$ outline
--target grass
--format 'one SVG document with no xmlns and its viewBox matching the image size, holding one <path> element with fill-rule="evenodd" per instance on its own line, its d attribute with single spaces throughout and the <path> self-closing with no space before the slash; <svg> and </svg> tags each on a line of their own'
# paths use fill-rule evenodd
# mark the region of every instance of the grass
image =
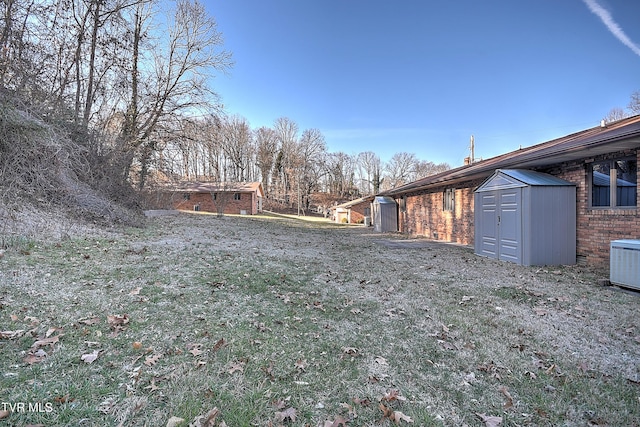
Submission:
<svg viewBox="0 0 640 427">
<path fill-rule="evenodd" d="M 38 402 L 51 411 L 14 411 L 0 421 L 8 425 L 166 425 L 169 417 L 181 417 L 186 425 L 215 407 L 220 411 L 214 425 L 319 425 L 342 418 L 348 426 L 394 425 L 380 408 L 380 404 L 411 418 L 416 426 L 484 425 L 478 413 L 502 418 L 502 425 L 637 425 L 640 418 L 638 363 L 640 348 L 637 295 L 594 285 L 603 273 L 581 267 L 548 268 L 515 266 L 477 257 L 467 248 L 452 246 L 423 249 L 392 249 L 373 241 L 400 237 L 373 235 L 369 230 L 281 217 L 225 217 L 184 215 L 151 219 L 145 229 L 130 229 L 105 237 L 81 236 L 60 242 L 34 242 L 28 252 L 9 249 L 0 261 L 0 383 L 0 405 Z M 48 355 L 35 362 L 28 358 L 41 348 Z M 80 359 L 96 350 L 100 353 L 91 364 Z M 38 346 L 35 341 L 58 336 L 57 342 Z"/>
</svg>

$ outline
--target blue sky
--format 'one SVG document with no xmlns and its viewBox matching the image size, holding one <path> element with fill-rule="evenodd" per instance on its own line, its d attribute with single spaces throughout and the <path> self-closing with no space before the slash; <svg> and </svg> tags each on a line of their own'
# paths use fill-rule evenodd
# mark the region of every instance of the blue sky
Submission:
<svg viewBox="0 0 640 427">
<path fill-rule="evenodd" d="M 640 90 L 640 2 L 625 0 L 469 0 L 447 1 L 415 0 L 217 0 L 205 2 L 225 38 L 225 48 L 233 53 L 235 65 L 228 75 L 217 75 L 213 83 L 229 114 L 243 115 L 253 128 L 272 126 L 277 117 L 289 117 L 302 129 L 319 128 L 325 136 L 329 151 L 343 151 L 350 154 L 373 150 L 386 162 L 396 151 L 415 153 L 419 159 L 459 166 L 468 152 L 470 135 L 475 135 L 476 157 L 487 158 L 594 126 L 614 107 L 625 108 L 633 92 Z"/>
</svg>

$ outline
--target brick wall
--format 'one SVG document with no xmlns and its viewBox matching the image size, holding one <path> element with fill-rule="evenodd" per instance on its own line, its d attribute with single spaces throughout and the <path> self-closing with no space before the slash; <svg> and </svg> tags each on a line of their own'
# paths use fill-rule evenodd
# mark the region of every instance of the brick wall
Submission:
<svg viewBox="0 0 640 427">
<path fill-rule="evenodd" d="M 474 215 L 473 190 L 483 181 L 474 181 L 462 184 L 455 188 L 455 207 L 453 211 L 444 211 L 443 206 L 444 190 L 451 187 L 439 187 L 423 193 L 411 193 L 406 195 L 406 211 L 400 209 L 399 216 L 400 232 L 423 236 L 433 239 L 459 243 L 472 246 L 474 239 Z M 396 200 L 401 207 L 401 201 Z"/>
<path fill-rule="evenodd" d="M 199 205 L 200 211 L 217 213 L 219 207 L 224 207 L 224 214 L 239 214 L 244 210 L 248 214 L 257 214 L 258 209 L 257 202 L 257 196 L 253 193 L 236 193 L 240 195 L 240 200 L 234 200 L 234 193 L 223 193 L 218 195 L 219 201 L 214 201 L 210 193 L 176 193 L 173 197 L 174 201 L 173 208 L 183 210 L 193 210 L 195 205 Z M 183 194 L 189 194 L 189 200 L 184 198 Z"/>
<path fill-rule="evenodd" d="M 370 200 L 365 202 L 360 203 L 353 205 L 350 209 L 350 223 L 364 223 L 364 217 L 367 216 L 371 217 L 370 208 L 371 208 L 371 204 Z M 365 213 L 365 209 L 369 209 L 369 212 Z"/>
<path fill-rule="evenodd" d="M 578 261 L 602 267 L 607 267 L 609 263 L 609 257 L 610 241 L 620 239 L 640 239 L 640 191 L 637 195 L 638 199 L 635 208 L 618 208 L 614 209 L 598 208 L 589 207 L 588 180 L 589 168 L 587 163 L 582 162 L 545 168 L 544 172 L 554 175 L 576 184 L 577 216 L 577 235 L 576 250 Z M 640 165 L 640 150 L 635 153 L 622 152 L 594 158 L 588 160 L 595 162 L 635 155 Z"/>
</svg>

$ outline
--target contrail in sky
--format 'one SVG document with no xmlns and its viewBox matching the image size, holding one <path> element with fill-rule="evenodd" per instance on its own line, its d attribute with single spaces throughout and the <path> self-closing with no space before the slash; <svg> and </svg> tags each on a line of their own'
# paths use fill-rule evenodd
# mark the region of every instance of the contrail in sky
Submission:
<svg viewBox="0 0 640 427">
<path fill-rule="evenodd" d="M 615 21 L 609 12 L 594 0 L 583 0 L 591 11 L 593 13 L 599 17 L 611 33 L 619 40 L 633 51 L 636 55 L 640 56 L 640 46 L 637 45 L 629 38 Z"/>
</svg>

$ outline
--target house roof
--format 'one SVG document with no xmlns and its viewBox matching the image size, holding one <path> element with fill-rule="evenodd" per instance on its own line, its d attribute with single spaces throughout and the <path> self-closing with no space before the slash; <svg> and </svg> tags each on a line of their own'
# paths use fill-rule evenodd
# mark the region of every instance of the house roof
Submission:
<svg viewBox="0 0 640 427">
<path fill-rule="evenodd" d="M 250 193 L 257 192 L 259 197 L 264 197 L 264 193 L 261 182 L 229 182 L 225 183 L 217 182 L 209 182 L 200 181 L 196 182 L 181 182 L 172 186 L 172 190 L 179 191 L 201 193 L 223 192 L 246 193 Z"/>
<path fill-rule="evenodd" d="M 379 194 L 393 196 L 435 187 L 454 184 L 467 181 L 485 178 L 490 175 L 497 169 L 523 169 L 540 167 L 592 157 L 608 153 L 640 148 L 640 114 L 601 126 L 591 128 L 559 138 L 471 164 L 460 167 L 421 179 L 384 192 Z"/>
<path fill-rule="evenodd" d="M 329 209 L 333 209 L 342 208 L 347 209 L 361 203 L 368 202 L 370 203 L 374 198 L 374 196 L 366 196 L 368 197 L 363 197 L 339 204 L 332 207 Z"/>
</svg>

